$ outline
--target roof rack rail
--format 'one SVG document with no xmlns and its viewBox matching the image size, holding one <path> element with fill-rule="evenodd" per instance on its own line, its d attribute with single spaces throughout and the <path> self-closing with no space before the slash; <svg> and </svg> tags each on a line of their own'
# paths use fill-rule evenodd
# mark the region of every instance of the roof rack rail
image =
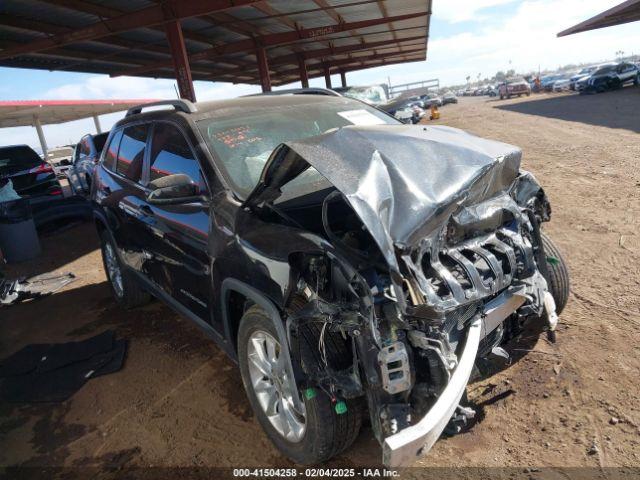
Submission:
<svg viewBox="0 0 640 480">
<path fill-rule="evenodd" d="M 266 95 L 270 96 L 281 95 L 299 95 L 303 94 L 310 95 L 324 95 L 329 96 L 342 97 L 342 95 L 334 90 L 322 88 L 298 88 L 296 89 L 292 89 L 280 90 L 248 95 L 249 97 L 254 96 L 259 96 Z"/>
<path fill-rule="evenodd" d="M 175 100 L 163 100 L 140 105 L 131 108 L 127 110 L 126 117 L 133 115 L 140 114 L 142 110 L 149 107 L 164 106 L 173 106 L 176 111 L 180 111 L 184 113 L 193 113 L 197 112 L 197 108 L 191 101 L 183 99 L 179 99 Z"/>
</svg>

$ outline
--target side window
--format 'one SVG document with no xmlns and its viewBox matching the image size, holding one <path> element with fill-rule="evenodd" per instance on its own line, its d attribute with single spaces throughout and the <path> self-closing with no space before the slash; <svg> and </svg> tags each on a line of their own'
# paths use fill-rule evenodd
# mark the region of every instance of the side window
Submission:
<svg viewBox="0 0 640 480">
<path fill-rule="evenodd" d="M 74 149 L 73 158 L 73 163 L 76 164 L 80 157 L 81 145 L 79 142 L 75 147 Z"/>
<path fill-rule="evenodd" d="M 88 137 L 86 137 L 81 140 L 80 146 L 81 148 L 80 152 L 81 156 L 85 156 L 90 154 L 91 149 L 88 141 Z"/>
<path fill-rule="evenodd" d="M 143 169 L 146 140 L 148 129 L 148 124 L 126 127 L 123 131 L 117 158 L 116 172 L 135 182 L 139 181 L 141 177 Z"/>
<path fill-rule="evenodd" d="M 116 160 L 120 143 L 122 136 L 122 130 L 118 130 L 113 136 L 109 144 L 105 153 L 103 164 L 104 167 L 111 171 L 115 171 L 116 165 Z"/>
<path fill-rule="evenodd" d="M 199 184 L 202 193 L 206 192 L 206 186 L 201 173 L 198 162 L 182 133 L 174 126 L 170 124 L 161 122 L 155 124 L 152 136 L 150 156 L 150 169 L 149 180 L 151 181 L 168 175 L 177 174 L 186 174 L 195 182 Z"/>
</svg>

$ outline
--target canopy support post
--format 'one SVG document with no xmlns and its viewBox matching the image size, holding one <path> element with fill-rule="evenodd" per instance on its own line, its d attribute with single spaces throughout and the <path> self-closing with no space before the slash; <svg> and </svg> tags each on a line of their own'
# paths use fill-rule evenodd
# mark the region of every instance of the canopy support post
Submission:
<svg viewBox="0 0 640 480">
<path fill-rule="evenodd" d="M 165 28 L 170 49 L 180 96 L 181 98 L 196 102 L 195 92 L 193 84 L 192 75 L 183 36 L 181 25 L 179 20 L 175 20 L 167 23 Z"/>
<path fill-rule="evenodd" d="M 327 62 L 324 65 L 324 72 L 326 88 L 328 89 L 332 89 L 331 77 L 330 68 Z"/>
<path fill-rule="evenodd" d="M 270 75 L 268 61 L 265 48 L 259 44 L 256 48 L 256 54 L 258 65 L 258 69 L 263 93 L 264 92 L 271 92 L 272 89 Z"/>
<path fill-rule="evenodd" d="M 299 71 L 302 88 L 309 88 L 309 81 L 308 74 L 306 66 L 305 59 L 301 54 L 298 59 L 299 65 Z"/>
<path fill-rule="evenodd" d="M 342 87 L 347 87 L 346 73 L 345 71 L 341 71 L 340 74 Z"/>
<path fill-rule="evenodd" d="M 102 133 L 101 125 L 100 122 L 99 117 L 96 113 L 95 115 L 94 113 L 93 118 L 97 133 L 100 134 Z"/>
<path fill-rule="evenodd" d="M 40 143 L 43 154 L 43 157 L 46 162 L 47 159 L 48 151 L 48 147 L 46 141 L 43 131 L 41 123 L 37 115 L 33 116 L 34 125 L 36 129 Z"/>
</svg>

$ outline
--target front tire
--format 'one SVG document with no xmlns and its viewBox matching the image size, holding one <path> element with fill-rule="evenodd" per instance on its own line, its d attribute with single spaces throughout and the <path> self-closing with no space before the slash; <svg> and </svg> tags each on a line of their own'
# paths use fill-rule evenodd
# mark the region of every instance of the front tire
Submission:
<svg viewBox="0 0 640 480">
<path fill-rule="evenodd" d="M 546 234 L 541 231 L 541 236 L 543 248 L 546 260 L 546 266 L 547 274 L 545 278 L 548 284 L 549 290 L 553 297 L 556 305 L 556 313 L 559 315 L 565 307 L 569 298 L 570 288 L 569 272 L 565 261 L 558 248 Z"/>
<path fill-rule="evenodd" d="M 141 287 L 135 278 L 132 273 L 123 268 L 122 263 L 118 255 L 116 246 L 109 232 L 105 229 L 100 232 L 102 255 L 104 269 L 114 297 L 117 303 L 126 309 L 131 309 L 146 304 L 151 300 L 151 296 Z"/>
<path fill-rule="evenodd" d="M 298 412 L 293 408 L 290 396 L 282 389 L 283 381 L 289 381 L 283 371 L 282 362 L 278 337 L 273 321 L 268 317 L 264 310 L 257 306 L 252 306 L 246 311 L 241 320 L 238 335 L 238 357 L 242 379 L 247 395 L 257 419 L 273 444 L 286 456 L 297 464 L 306 465 L 317 464 L 328 460 L 349 447 L 355 439 L 361 426 L 362 414 L 357 401 L 347 401 L 347 412 L 337 415 L 329 396 L 315 388 L 315 396 L 305 395 L 301 397 L 304 405 L 304 412 Z M 288 417 L 296 420 L 289 426 L 297 426 L 298 431 L 292 436 L 275 417 Z M 273 361 L 264 363 L 260 350 Z M 299 395 L 301 390 L 296 386 L 289 389 Z M 276 395 L 270 399 L 267 395 Z"/>
</svg>

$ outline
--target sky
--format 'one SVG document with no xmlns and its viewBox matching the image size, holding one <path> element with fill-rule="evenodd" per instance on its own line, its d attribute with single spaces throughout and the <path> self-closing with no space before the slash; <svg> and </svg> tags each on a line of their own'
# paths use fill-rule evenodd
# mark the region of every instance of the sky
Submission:
<svg viewBox="0 0 640 480">
<path fill-rule="evenodd" d="M 640 22 L 557 38 L 556 33 L 620 3 L 623 0 L 433 0 L 433 10 L 426 61 L 371 69 L 348 73 L 348 84 L 365 85 L 390 82 L 394 84 L 437 78 L 441 85 L 462 84 L 469 75 L 472 79 L 490 77 L 500 70 L 514 69 L 519 72 L 552 69 L 571 63 L 592 63 L 613 59 L 617 51 L 640 54 Z M 61 100 L 78 99 L 175 98 L 175 81 L 132 77 L 112 78 L 102 75 L 4 68 L 0 67 L 0 100 Z M 95 132 L 93 120 L 87 119 L 43 127 L 49 147 L 74 143 L 84 134 Z M 194 82 L 198 101 L 235 97 L 260 91 L 258 86 L 205 82 Z M 37 135 L 33 127 L 0 128 L 0 144 L 28 144 L 40 151 Z M 109 129 L 124 114 L 117 113 L 100 116 L 103 130 Z M 310 80 L 311 86 L 324 87 L 324 77 Z M 332 80 L 334 85 L 339 85 L 340 81 L 336 75 Z"/>
</svg>

